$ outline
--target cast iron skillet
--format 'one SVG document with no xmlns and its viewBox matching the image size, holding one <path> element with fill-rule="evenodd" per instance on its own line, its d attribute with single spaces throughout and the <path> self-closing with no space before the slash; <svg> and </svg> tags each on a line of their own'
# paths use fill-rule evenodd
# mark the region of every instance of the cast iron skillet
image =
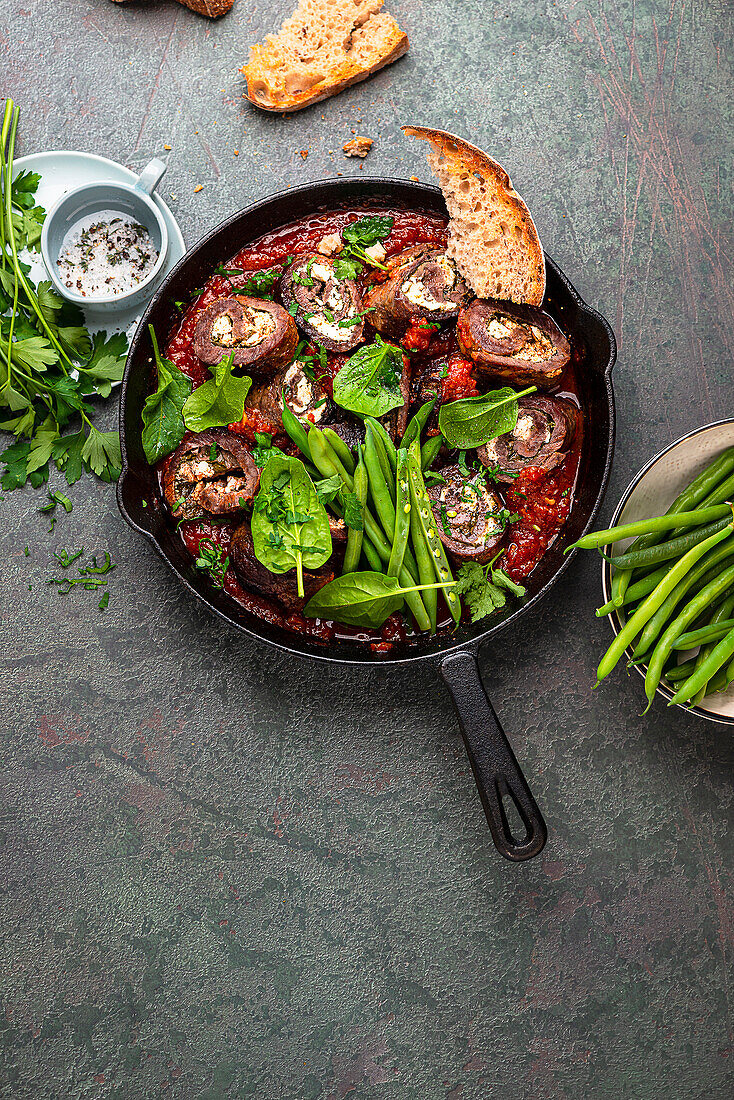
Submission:
<svg viewBox="0 0 734 1100">
<path fill-rule="evenodd" d="M 509 860 L 522 861 L 540 853 L 548 836 L 545 823 L 482 685 L 477 660 L 479 645 L 527 615 L 569 565 L 572 555 L 562 557 L 563 548 L 588 530 L 601 502 L 607 484 L 614 444 L 614 407 L 610 373 L 617 353 L 614 335 L 606 320 L 586 305 L 558 267 L 547 257 L 546 305 L 584 357 L 577 373 L 585 414 L 584 437 L 575 504 L 566 525 L 527 582 L 528 594 L 522 605 L 514 602 L 505 613 L 473 625 L 462 625 L 455 634 L 444 632 L 418 645 L 395 645 L 388 655 L 377 654 L 357 643 L 322 643 L 268 624 L 243 608 L 222 591 L 213 588 L 204 574 L 197 571 L 160 502 L 156 474 L 145 462 L 141 441 L 141 410 L 150 385 L 151 348 L 147 325 L 151 323 L 161 338 L 167 335 L 177 318 L 174 301 L 185 298 L 208 278 L 216 266 L 263 234 L 319 212 L 365 207 L 400 208 L 447 216 L 440 189 L 408 181 L 369 178 L 339 179 L 304 185 L 256 203 L 226 220 L 202 239 L 169 274 L 144 314 L 131 345 L 121 391 L 122 470 L 117 491 L 119 508 L 126 521 L 150 541 L 184 586 L 213 611 L 245 634 L 296 656 L 369 667 L 425 661 L 435 666 L 450 689 L 473 772 L 496 848 Z M 503 800 L 512 800 L 526 831 L 522 838 L 512 835 Z"/>
</svg>

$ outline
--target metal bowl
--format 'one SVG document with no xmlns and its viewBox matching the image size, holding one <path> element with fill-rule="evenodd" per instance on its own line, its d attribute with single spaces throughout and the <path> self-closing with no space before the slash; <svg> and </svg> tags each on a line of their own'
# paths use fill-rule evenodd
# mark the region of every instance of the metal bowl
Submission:
<svg viewBox="0 0 734 1100">
<path fill-rule="evenodd" d="M 688 433 L 662 450 L 645 465 L 627 487 L 614 513 L 610 526 L 635 521 L 664 513 L 679 493 L 721 452 L 734 444 L 734 418 L 729 418 L 702 426 Z M 703 700 L 701 704 L 692 707 L 678 703 L 685 711 L 715 722 L 734 725 L 734 683 L 727 691 Z M 605 604 L 611 597 L 612 565 L 604 560 L 602 566 L 602 589 Z M 617 610 L 608 615 L 615 636 L 619 633 L 625 620 Z M 656 690 L 667 702 L 673 698 L 674 692 L 662 682 Z M 632 540 L 625 540 L 613 545 L 611 557 L 621 554 Z M 635 664 L 636 671 L 644 678 L 648 666 Z M 679 663 L 688 658 L 694 651 L 679 654 Z M 631 657 L 632 647 L 625 652 Z"/>
</svg>

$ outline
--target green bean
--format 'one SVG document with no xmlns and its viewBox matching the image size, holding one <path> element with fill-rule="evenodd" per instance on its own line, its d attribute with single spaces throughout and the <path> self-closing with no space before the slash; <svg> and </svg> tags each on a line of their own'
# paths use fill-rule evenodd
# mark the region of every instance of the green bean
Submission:
<svg viewBox="0 0 734 1100">
<path fill-rule="evenodd" d="M 670 655 L 674 643 L 690 624 L 710 606 L 716 598 L 725 593 L 734 582 L 734 564 L 722 572 L 719 577 L 694 596 L 679 615 L 670 623 L 657 643 L 649 662 L 645 679 L 645 689 L 649 707 L 652 703 L 662 670 Z M 700 545 L 690 551 L 686 558 L 700 550 Z M 709 537 L 709 542 L 720 537 L 721 533 Z"/>
<path fill-rule="evenodd" d="M 624 596 L 623 607 L 634 603 L 651 592 L 669 571 L 670 566 L 666 563 L 644 577 L 629 586 Z M 616 609 L 611 599 L 607 603 L 598 608 L 595 613 L 598 618 L 609 614 Z"/>
<path fill-rule="evenodd" d="M 370 495 L 378 518 L 389 542 L 393 542 L 395 531 L 395 504 L 389 492 L 382 467 L 380 463 L 373 423 L 367 423 L 365 441 L 363 450 L 365 463 L 368 475 Z"/>
<path fill-rule="evenodd" d="M 711 491 L 701 502 L 702 507 L 712 506 L 730 500 L 734 492 L 734 474 L 730 474 L 722 483 Z"/>
<path fill-rule="evenodd" d="M 679 665 L 672 666 L 665 672 L 664 677 L 671 683 L 684 680 L 694 671 L 696 662 L 694 657 Z"/>
<path fill-rule="evenodd" d="M 373 428 L 372 433 L 373 443 L 379 459 L 380 467 L 382 471 L 385 482 L 393 504 L 395 500 L 395 479 L 396 471 L 391 464 L 389 456 L 382 436 Z"/>
<path fill-rule="evenodd" d="M 311 460 L 311 457 L 306 430 L 284 400 L 283 407 L 281 416 L 283 427 L 290 438 L 307 458 Z"/>
<path fill-rule="evenodd" d="M 727 689 L 734 679 L 734 660 L 727 666 L 723 666 L 712 676 L 707 685 L 705 691 L 705 696 L 709 697 L 717 693 Z"/>
<path fill-rule="evenodd" d="M 632 570 L 614 570 L 611 583 L 611 602 L 614 608 L 619 608 L 623 606 L 626 591 L 632 576 Z"/>
<path fill-rule="evenodd" d="M 667 542 L 639 552 L 623 554 L 612 560 L 616 567 L 623 569 L 640 565 L 657 565 L 664 561 L 669 561 L 687 553 L 692 548 L 709 538 L 713 534 L 717 533 L 731 525 L 731 519 L 723 517 L 716 522 L 704 527 L 697 528 Z"/>
<path fill-rule="evenodd" d="M 370 417 L 365 417 L 365 425 L 371 423 L 375 434 L 381 438 L 393 475 L 396 471 L 397 465 L 397 456 L 395 444 L 382 423 L 377 419 Z"/>
<path fill-rule="evenodd" d="M 734 594 L 729 594 L 715 610 L 709 621 L 709 625 L 714 627 L 728 620 L 734 609 Z M 707 642 L 701 646 L 696 658 L 696 670 L 703 665 L 713 650 L 715 642 Z M 708 682 L 706 682 L 693 697 L 693 704 L 697 706 L 708 692 Z M 731 626 L 734 627 L 734 621 Z"/>
<path fill-rule="evenodd" d="M 683 597 L 695 586 L 698 581 L 703 580 L 711 573 L 710 580 L 720 572 L 721 563 L 734 555 L 734 539 L 730 538 L 725 540 L 702 558 L 674 588 L 657 611 L 647 623 L 641 634 L 633 655 L 636 658 L 653 648 L 655 641 Z"/>
<path fill-rule="evenodd" d="M 430 467 L 435 460 L 444 442 L 442 434 L 430 437 L 426 440 L 421 449 L 421 464 L 424 471 Z"/>
<path fill-rule="evenodd" d="M 362 548 L 362 554 L 365 558 L 370 569 L 376 572 L 382 572 L 382 563 L 378 554 L 373 545 L 367 537 L 363 537 Z"/>
<path fill-rule="evenodd" d="M 734 446 L 721 454 L 679 494 L 667 510 L 665 515 L 676 514 L 690 510 L 699 503 L 703 507 L 724 502 L 734 490 L 734 475 L 724 484 L 729 486 L 722 497 L 714 499 L 713 494 L 706 496 L 734 466 Z M 632 579 L 631 570 L 614 567 L 617 578 L 616 585 L 613 576 L 611 600 L 596 612 L 597 616 L 603 616 L 635 599 L 626 599 L 626 590 Z M 661 532 L 652 532 L 638 537 L 627 549 L 626 553 L 635 553 L 656 545 L 661 541 Z M 643 595 L 653 589 L 646 589 Z"/>
<path fill-rule="evenodd" d="M 693 547 L 671 568 L 666 576 L 648 596 L 624 625 L 602 658 L 597 670 L 597 685 L 612 671 L 623 655 L 627 647 L 636 637 L 678 582 L 701 557 L 726 537 L 726 532 L 723 530 L 713 534 L 704 542 Z M 660 673 L 665 662 L 660 661 Z"/>
<path fill-rule="evenodd" d="M 418 518 L 422 542 L 428 546 L 437 581 L 449 582 L 453 581 L 451 569 L 437 529 L 431 501 L 427 493 L 422 473 L 419 441 L 415 440 L 408 450 L 408 465 L 411 495 L 411 505 Z M 449 610 L 457 626 L 460 620 L 461 608 L 459 598 L 453 590 L 444 588 L 444 594 Z M 417 555 L 417 549 L 415 541 L 413 545 Z M 411 515 L 411 534 L 413 520 Z"/>
<path fill-rule="evenodd" d="M 597 549 L 632 536 L 670 530 L 679 527 L 697 527 L 731 515 L 731 508 L 724 504 L 707 509 L 700 509 L 677 515 L 671 514 L 633 522 L 587 534 L 565 549 L 564 554 L 575 548 L 586 549 Z"/>
<path fill-rule="evenodd" d="M 423 404 L 411 419 L 408 424 L 401 440 L 400 447 L 407 449 L 415 439 L 419 439 L 425 427 L 431 412 L 435 405 L 437 398 L 434 396 L 431 400 Z"/>
<path fill-rule="evenodd" d="M 387 571 L 388 576 L 397 577 L 403 562 L 411 528 L 411 509 L 410 490 L 408 476 L 408 454 L 407 449 L 401 446 L 397 451 L 395 530 L 394 539 Z M 425 593 L 424 600 L 430 617 L 432 617 Z"/>
<path fill-rule="evenodd" d="M 348 445 L 332 428 L 325 426 L 321 430 L 327 440 L 349 474 L 353 474 L 355 470 L 356 464 L 354 456 L 351 449 Z"/>
<path fill-rule="evenodd" d="M 353 572 L 358 568 L 364 536 L 364 522 L 366 506 L 368 483 L 367 471 L 363 460 L 360 447 L 358 460 L 354 474 L 354 492 L 360 505 L 362 516 L 362 530 L 357 530 L 350 527 L 348 530 L 346 546 L 342 569 L 343 574 Z"/>
<path fill-rule="evenodd" d="M 311 448 L 314 462 L 322 475 L 328 477 L 338 473 L 347 489 L 354 491 L 354 482 L 338 461 L 328 442 L 320 433 L 312 435 L 309 432 L 309 444 Z M 367 506 L 364 512 L 364 525 L 363 548 L 372 568 L 375 556 L 379 558 L 380 566 L 389 563 L 391 547 L 378 523 Z M 405 600 L 420 631 L 428 631 L 431 625 L 431 621 L 426 611 L 420 592 L 412 591 L 405 594 Z M 411 572 L 412 564 L 407 554 L 398 577 L 402 586 L 406 588 L 416 585 L 418 572 Z M 366 549 L 369 541 L 374 551 L 374 556 Z"/>
<path fill-rule="evenodd" d="M 724 664 L 728 664 L 734 655 L 734 629 L 731 629 L 725 637 L 718 642 L 712 651 L 690 677 L 684 681 L 668 704 L 669 706 L 689 702 L 707 684 L 712 677 Z"/>
<path fill-rule="evenodd" d="M 673 649 L 683 651 L 695 648 L 704 643 L 720 640 L 730 629 L 734 628 L 734 619 L 728 618 L 716 623 L 712 623 L 681 635 L 673 645 Z"/>
<path fill-rule="evenodd" d="M 420 519 L 420 505 L 411 484 L 409 487 L 409 493 L 411 506 L 410 519 L 410 534 L 412 547 L 417 564 L 421 584 L 430 583 L 436 579 L 431 552 Z M 435 633 L 437 626 L 437 591 L 424 592 L 424 601 L 431 623 L 431 630 Z"/>
<path fill-rule="evenodd" d="M 326 437 L 321 430 L 314 426 L 308 432 L 308 444 L 314 463 L 321 472 L 323 472 L 317 457 L 332 470 L 332 474 L 324 474 L 324 476 L 331 476 L 335 473 L 341 477 L 347 489 L 352 493 L 354 488 L 352 476 L 346 469 Z"/>
</svg>

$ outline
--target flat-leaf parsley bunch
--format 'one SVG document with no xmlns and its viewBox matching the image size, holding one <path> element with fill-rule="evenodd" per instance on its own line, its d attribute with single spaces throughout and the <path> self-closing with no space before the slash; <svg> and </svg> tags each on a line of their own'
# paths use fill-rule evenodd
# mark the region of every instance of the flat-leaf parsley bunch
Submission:
<svg viewBox="0 0 734 1100">
<path fill-rule="evenodd" d="M 19 258 L 21 250 L 37 251 L 45 212 L 34 200 L 40 175 L 21 171 L 13 180 L 13 164 L 19 113 L 12 100 L 6 99 L 0 137 L 0 429 L 18 437 L 0 456 L 6 467 L 0 482 L 4 490 L 13 490 L 29 481 L 35 488 L 47 480 L 51 460 L 63 471 L 69 485 L 77 481 L 85 469 L 108 481 L 116 479 L 122 466 L 118 431 L 102 432 L 91 423 L 95 411 L 87 399 L 92 396 L 109 397 L 113 383 L 122 379 L 127 343 L 125 335 L 89 334 L 80 309 L 60 297 L 47 280 L 34 285 L 29 276 L 30 266 Z"/>
</svg>

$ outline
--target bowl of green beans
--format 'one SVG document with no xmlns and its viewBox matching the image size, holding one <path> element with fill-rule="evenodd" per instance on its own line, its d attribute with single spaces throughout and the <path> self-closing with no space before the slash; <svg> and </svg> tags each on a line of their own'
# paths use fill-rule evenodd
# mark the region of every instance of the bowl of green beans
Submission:
<svg viewBox="0 0 734 1100">
<path fill-rule="evenodd" d="M 584 536 L 576 545 L 583 549 L 597 549 L 602 555 L 602 585 L 604 602 L 595 614 L 608 616 L 615 637 L 597 667 L 598 683 L 625 661 L 642 675 L 648 710 L 657 696 L 709 720 L 734 725 L 734 510 L 734 421 L 733 417 L 697 428 L 661 451 L 632 480 L 617 506 L 609 528 Z"/>
</svg>

